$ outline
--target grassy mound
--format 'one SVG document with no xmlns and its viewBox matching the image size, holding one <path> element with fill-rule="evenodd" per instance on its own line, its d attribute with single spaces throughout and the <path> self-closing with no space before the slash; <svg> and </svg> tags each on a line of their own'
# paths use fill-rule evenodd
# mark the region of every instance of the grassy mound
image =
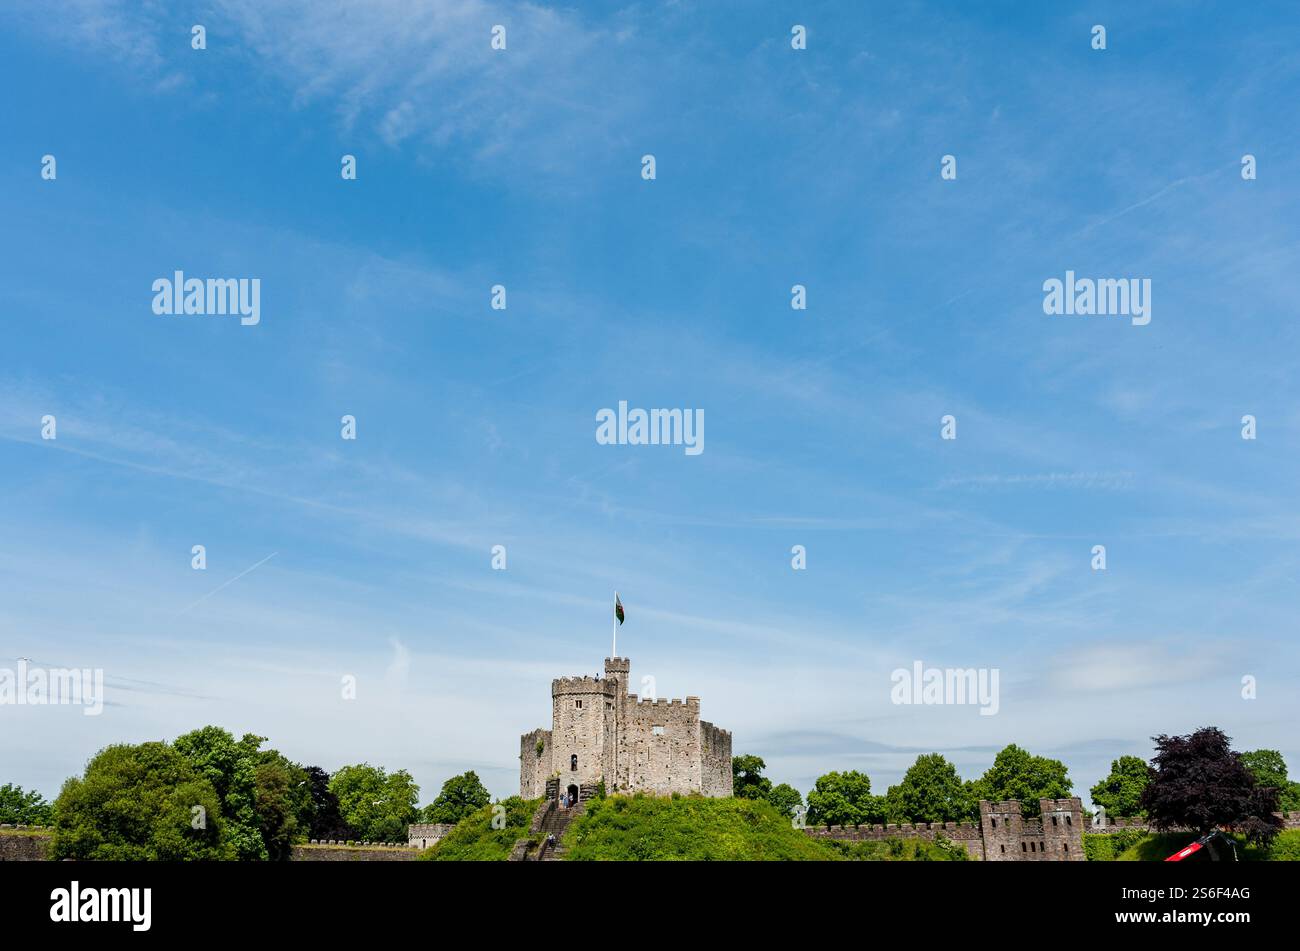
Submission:
<svg viewBox="0 0 1300 951">
<path fill-rule="evenodd" d="M 1125 830 L 1117 833 L 1103 834 L 1085 834 L 1085 851 L 1090 861 L 1163 861 L 1198 837 L 1192 833 L 1152 833 L 1136 830 Z M 1268 849 L 1246 843 L 1243 837 L 1235 836 L 1237 857 L 1241 861 L 1300 861 L 1300 830 L 1286 830 L 1279 834 Z M 1193 861 L 1207 861 L 1209 857 L 1197 857 Z"/>
<path fill-rule="evenodd" d="M 1300 861 L 1300 829 L 1289 829 L 1280 833 L 1271 845 L 1268 856 L 1269 861 Z"/>
<path fill-rule="evenodd" d="M 1088 861 L 1115 861 L 1122 854 L 1150 835 L 1148 831 L 1141 829 L 1123 829 L 1107 833 L 1083 833 L 1083 843 L 1085 856 Z"/>
<path fill-rule="evenodd" d="M 913 860 L 944 860 L 966 857 L 953 855 L 954 848 L 913 841 L 846 843 L 814 839 L 791 825 L 791 821 L 766 802 L 731 798 L 657 797 L 638 794 L 588 801 L 585 814 L 574 820 L 564 837 L 568 860 L 658 861 L 663 860 L 758 861 Z"/>
<path fill-rule="evenodd" d="M 880 841 L 865 841 L 859 842 L 832 840 L 824 840 L 825 844 L 838 851 L 843 859 L 858 861 L 969 861 L 971 857 L 963 846 L 941 838 L 935 842 L 910 838 L 890 838 Z"/>
<path fill-rule="evenodd" d="M 498 804 L 505 807 L 505 823 L 503 828 L 493 829 L 492 823 L 496 810 L 496 805 L 485 807 L 465 818 L 441 840 L 422 854 L 420 859 L 436 861 L 506 861 L 517 839 L 527 837 L 533 815 L 541 800 L 525 800 L 519 797 L 511 797 Z"/>
</svg>

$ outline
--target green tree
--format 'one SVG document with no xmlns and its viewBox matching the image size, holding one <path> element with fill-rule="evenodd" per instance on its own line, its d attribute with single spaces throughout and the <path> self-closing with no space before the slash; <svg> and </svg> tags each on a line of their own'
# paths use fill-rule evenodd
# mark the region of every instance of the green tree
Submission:
<svg viewBox="0 0 1300 951">
<path fill-rule="evenodd" d="M 762 758 L 754 755 L 734 756 L 732 761 L 733 779 L 733 795 L 738 798 L 751 799 L 767 799 L 772 787 L 771 781 L 762 775 L 766 765 Z"/>
<path fill-rule="evenodd" d="M 348 828 L 342 818 L 337 798 L 329 789 L 330 775 L 320 767 L 307 765 L 304 769 L 307 776 L 309 793 L 312 803 L 309 837 L 321 840 L 353 840 L 357 838 L 356 833 Z"/>
<path fill-rule="evenodd" d="M 1125 755 L 1112 762 L 1110 774 L 1091 788 L 1090 795 L 1094 804 L 1105 809 L 1107 815 L 1113 817 L 1138 817 L 1144 815 L 1140 802 L 1142 793 L 1151 779 L 1152 771 L 1148 764 L 1138 756 Z"/>
<path fill-rule="evenodd" d="M 165 743 L 153 742 L 136 745 L 112 745 L 102 750 L 88 763 L 83 777 L 67 779 L 55 804 L 55 828 L 50 855 L 55 859 L 138 861 L 150 860 L 173 861 L 233 859 L 236 854 L 224 835 L 220 800 L 210 781 L 199 775 L 190 762 Z"/>
<path fill-rule="evenodd" d="M 171 746 L 193 765 L 198 774 L 210 782 L 220 798 L 222 815 L 225 819 L 224 834 L 240 860 L 269 859 L 271 855 L 260 829 L 257 796 L 257 770 L 263 759 L 260 748 L 265 739 L 248 733 L 237 742 L 229 731 L 215 726 L 207 726 L 175 738 Z M 263 813 L 269 812 L 271 808 L 264 804 Z"/>
<path fill-rule="evenodd" d="M 972 795 L 970 785 L 963 782 L 953 765 L 938 753 L 920 755 L 898 784 L 889 789 L 885 797 L 884 809 L 889 822 L 947 822 L 976 821 L 978 817 L 978 802 Z"/>
<path fill-rule="evenodd" d="M 1073 783 L 1068 777 L 1067 767 L 1061 761 L 1034 755 L 1012 743 L 998 753 L 991 768 L 975 784 L 974 791 L 978 797 L 995 802 L 1015 799 L 1020 801 L 1025 817 L 1033 817 L 1039 814 L 1039 798 L 1065 798 L 1070 796 Z"/>
<path fill-rule="evenodd" d="M 1300 783 L 1289 780 L 1287 766 L 1280 751 L 1263 749 L 1241 753 L 1242 761 L 1255 777 L 1257 784 L 1262 787 L 1270 787 L 1278 790 L 1280 808 L 1286 812 L 1300 811 Z"/>
<path fill-rule="evenodd" d="M 868 775 L 855 771 L 829 773 L 817 779 L 814 789 L 808 793 L 808 811 L 806 820 L 809 825 L 856 825 L 872 821 L 878 806 L 870 792 L 870 781 Z"/>
<path fill-rule="evenodd" d="M 490 795 L 473 770 L 445 781 L 437 798 L 424 809 L 421 817 L 424 822 L 454 824 L 491 803 Z"/>
<path fill-rule="evenodd" d="M 274 749 L 262 749 L 265 738 L 247 733 L 237 742 L 230 732 L 215 726 L 207 726 L 178 737 L 171 745 L 191 763 L 199 774 L 210 782 L 220 798 L 226 838 L 240 860 L 283 860 L 288 858 L 290 845 L 308 838 L 315 811 L 310 774 Z"/>
<path fill-rule="evenodd" d="M 784 782 L 771 788 L 766 797 L 767 801 L 773 805 L 780 813 L 788 818 L 793 818 L 796 812 L 803 803 L 801 794 L 792 786 Z"/>
<path fill-rule="evenodd" d="M 269 860 L 287 860 L 293 843 L 303 841 L 308 837 L 314 819 L 315 809 L 309 777 L 305 770 L 276 751 L 268 750 L 260 754 L 261 760 L 254 770 L 254 814 Z"/>
<path fill-rule="evenodd" d="M 0 785 L 0 823 L 35 825 L 49 825 L 52 820 L 52 807 L 38 791 L 24 791 L 21 787 L 11 784 Z"/>
<path fill-rule="evenodd" d="M 409 773 L 403 770 L 387 773 L 381 768 L 364 764 L 344 766 L 334 774 L 329 783 L 330 790 L 337 798 L 343 819 L 365 841 L 406 841 L 408 824 L 417 821 L 419 788 Z"/>
</svg>

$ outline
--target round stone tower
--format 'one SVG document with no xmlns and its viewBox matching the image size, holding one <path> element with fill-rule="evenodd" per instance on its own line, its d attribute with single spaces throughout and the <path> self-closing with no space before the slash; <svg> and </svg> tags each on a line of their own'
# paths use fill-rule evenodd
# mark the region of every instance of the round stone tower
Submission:
<svg viewBox="0 0 1300 951">
<path fill-rule="evenodd" d="M 560 793 L 583 797 L 591 795 L 611 767 L 611 759 L 616 739 L 614 727 L 616 702 L 621 681 L 587 676 L 555 679 L 552 684 L 553 709 L 551 746 L 553 771 L 558 773 Z"/>
</svg>

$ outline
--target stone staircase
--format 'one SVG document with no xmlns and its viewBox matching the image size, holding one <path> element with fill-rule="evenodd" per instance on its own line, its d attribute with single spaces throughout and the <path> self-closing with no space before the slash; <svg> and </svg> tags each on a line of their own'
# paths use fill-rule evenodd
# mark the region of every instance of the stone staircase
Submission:
<svg viewBox="0 0 1300 951">
<path fill-rule="evenodd" d="M 511 856 L 511 861 L 557 861 L 562 859 L 566 851 L 561 843 L 565 832 L 573 819 L 584 812 L 585 804 L 581 801 L 572 808 L 560 809 L 554 800 L 549 800 L 539 807 L 530 827 L 530 837 L 517 842 Z M 540 833 L 542 837 L 541 842 L 535 845 L 533 839 Z M 551 846 L 546 838 L 554 835 L 555 845 Z"/>
<path fill-rule="evenodd" d="M 580 801 L 576 806 L 567 809 L 551 808 L 544 817 L 539 831 L 544 835 L 553 834 L 556 842 L 553 848 L 544 837 L 534 861 L 554 861 L 561 860 L 566 850 L 561 842 L 570 822 L 584 811 L 584 804 Z"/>
</svg>

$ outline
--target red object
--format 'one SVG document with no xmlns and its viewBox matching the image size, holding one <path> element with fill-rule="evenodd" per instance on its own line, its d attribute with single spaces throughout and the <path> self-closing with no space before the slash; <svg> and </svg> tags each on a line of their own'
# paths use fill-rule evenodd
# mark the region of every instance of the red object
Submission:
<svg viewBox="0 0 1300 951">
<path fill-rule="evenodd" d="M 1194 854 L 1203 848 L 1204 844 L 1202 840 L 1197 840 L 1167 858 L 1165 861 L 1170 862 L 1180 861 Z"/>
</svg>

